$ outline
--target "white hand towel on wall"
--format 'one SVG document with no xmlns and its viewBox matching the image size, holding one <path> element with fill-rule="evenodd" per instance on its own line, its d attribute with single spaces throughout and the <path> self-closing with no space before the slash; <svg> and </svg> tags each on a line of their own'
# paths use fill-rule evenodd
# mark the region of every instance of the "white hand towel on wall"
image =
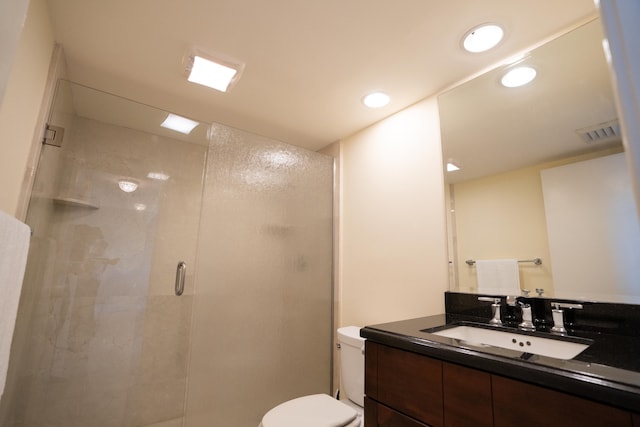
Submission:
<svg viewBox="0 0 640 427">
<path fill-rule="evenodd" d="M 30 235 L 30 230 L 28 226 L 0 210 L 0 290 L 1 294 L 0 303 L 0 398 L 4 391 L 13 334 L 26 264 Z"/>
<path fill-rule="evenodd" d="M 477 273 L 478 293 L 506 295 L 521 295 L 519 276 L 519 270 L 518 261 L 514 259 L 495 259 L 493 260 L 477 260 L 475 264 Z"/>
</svg>

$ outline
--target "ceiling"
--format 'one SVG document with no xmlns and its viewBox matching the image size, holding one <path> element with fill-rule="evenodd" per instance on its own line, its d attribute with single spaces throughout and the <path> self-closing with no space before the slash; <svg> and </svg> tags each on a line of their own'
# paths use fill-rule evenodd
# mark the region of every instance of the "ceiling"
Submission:
<svg viewBox="0 0 640 427">
<path fill-rule="evenodd" d="M 386 0 L 269 0 L 47 0 L 56 40 L 64 47 L 70 80 L 201 121 L 222 123 L 313 150 L 346 137 L 408 106 L 447 88 L 596 14 L 593 0 L 446 0 Z M 245 68 L 240 80 L 227 94 L 187 82 L 182 65 L 183 58 L 193 47 L 213 55 L 222 55 L 243 62 Z M 461 37 L 472 27 L 487 22 L 502 24 L 506 34 L 504 41 L 490 53 L 470 54 L 460 48 Z M 388 106 L 378 109 L 365 108 L 361 102 L 363 96 L 376 89 L 388 93 L 392 100 Z"/>
</svg>

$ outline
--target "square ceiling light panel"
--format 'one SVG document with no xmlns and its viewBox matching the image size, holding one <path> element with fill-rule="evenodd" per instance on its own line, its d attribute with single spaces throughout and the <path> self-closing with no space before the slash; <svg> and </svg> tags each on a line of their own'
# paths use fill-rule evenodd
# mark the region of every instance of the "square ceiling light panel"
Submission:
<svg viewBox="0 0 640 427">
<path fill-rule="evenodd" d="M 238 80 L 245 65 L 219 59 L 208 58 L 199 54 L 188 55 L 187 66 L 188 81 L 206 86 L 222 92 L 227 92 Z"/>
</svg>

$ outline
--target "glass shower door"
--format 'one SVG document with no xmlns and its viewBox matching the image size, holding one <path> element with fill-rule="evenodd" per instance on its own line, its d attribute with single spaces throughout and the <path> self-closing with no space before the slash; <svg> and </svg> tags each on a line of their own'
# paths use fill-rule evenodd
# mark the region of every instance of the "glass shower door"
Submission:
<svg viewBox="0 0 640 427">
<path fill-rule="evenodd" d="M 49 122 L 57 137 L 43 147 L 27 219 L 33 233 L 15 332 L 6 389 L 0 404 L 0 424 L 4 427 L 196 427 L 211 426 L 256 427 L 265 411 L 283 401 L 303 394 L 331 393 L 332 337 L 332 234 L 333 158 L 221 125 L 198 125 L 188 134 L 161 127 L 169 113 L 62 80 L 56 92 L 54 107 Z M 181 261 L 187 265 L 183 295 L 176 296 L 175 287 Z"/>
<path fill-rule="evenodd" d="M 199 123 L 188 135 L 161 127 L 168 113 L 62 80 L 57 89 L 51 120 L 58 137 L 63 133 L 61 146 L 44 144 L 27 220 L 33 231 L 30 251 L 0 421 L 3 426 L 98 426 L 182 426 L 193 299 L 193 278 L 207 149 L 207 126 Z M 175 296 L 177 263 L 187 263 L 183 296 Z"/>
</svg>

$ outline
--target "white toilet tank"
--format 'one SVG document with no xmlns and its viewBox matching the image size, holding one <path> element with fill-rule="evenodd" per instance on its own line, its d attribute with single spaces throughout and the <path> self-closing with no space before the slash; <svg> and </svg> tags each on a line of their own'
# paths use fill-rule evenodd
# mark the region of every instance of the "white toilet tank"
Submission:
<svg viewBox="0 0 640 427">
<path fill-rule="evenodd" d="M 343 386 L 343 393 L 353 402 L 362 407 L 364 406 L 364 349 L 365 339 L 360 337 L 360 327 L 352 326 L 348 326 L 337 329 L 338 341 L 340 344 L 340 356 L 341 382 Z"/>
</svg>

